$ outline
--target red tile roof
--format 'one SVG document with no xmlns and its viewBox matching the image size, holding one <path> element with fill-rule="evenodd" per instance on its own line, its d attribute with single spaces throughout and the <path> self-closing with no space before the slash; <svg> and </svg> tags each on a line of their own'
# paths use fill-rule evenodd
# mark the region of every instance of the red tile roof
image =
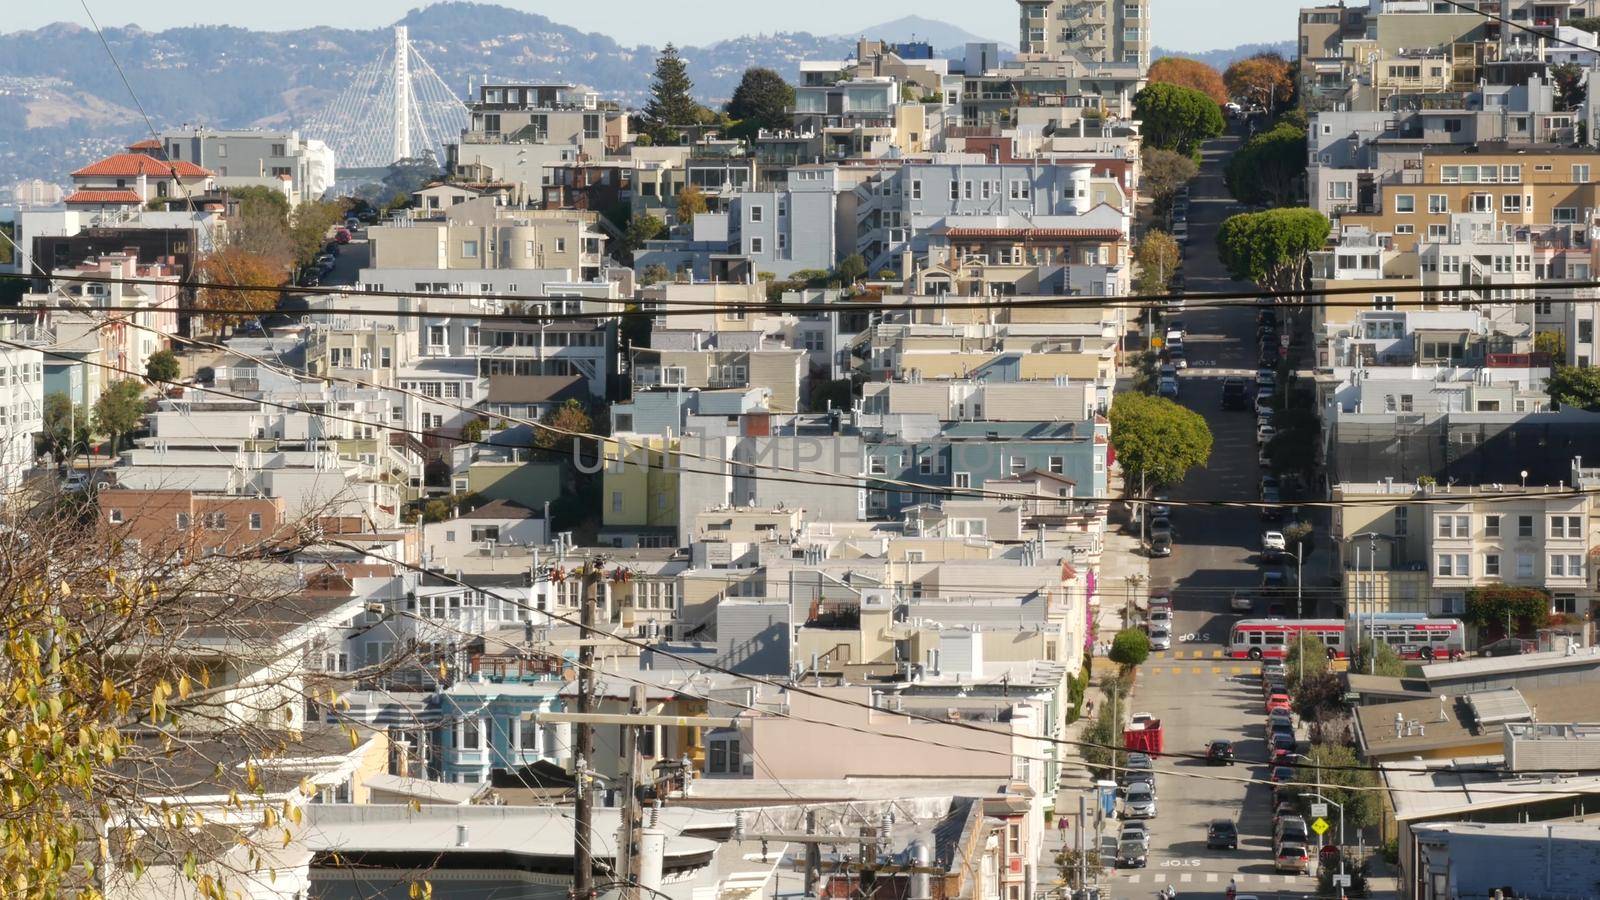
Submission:
<svg viewBox="0 0 1600 900">
<path fill-rule="evenodd" d="M 69 204 L 138 204 L 142 203 L 140 196 L 134 191 L 130 189 L 120 189 L 102 190 L 86 189 L 77 191 L 65 198 L 64 203 Z"/>
<path fill-rule="evenodd" d="M 158 150 L 162 149 L 162 144 L 154 138 L 150 138 L 136 142 L 128 146 L 128 151 L 151 150 Z"/>
<path fill-rule="evenodd" d="M 142 174 L 155 177 L 171 177 L 173 173 L 180 177 L 211 177 L 213 172 L 186 161 L 163 161 L 143 154 L 123 153 L 108 157 L 72 173 L 72 177 L 136 177 Z"/>
</svg>

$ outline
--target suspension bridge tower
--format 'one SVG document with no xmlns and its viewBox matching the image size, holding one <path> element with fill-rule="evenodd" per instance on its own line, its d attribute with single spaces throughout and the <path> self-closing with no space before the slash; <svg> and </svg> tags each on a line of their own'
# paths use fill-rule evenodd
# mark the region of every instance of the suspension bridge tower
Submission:
<svg viewBox="0 0 1600 900">
<path fill-rule="evenodd" d="M 401 160 L 411 158 L 411 83 L 409 70 L 410 46 L 407 26 L 399 25 L 394 28 L 393 96 L 394 100 L 393 160 Z"/>
</svg>

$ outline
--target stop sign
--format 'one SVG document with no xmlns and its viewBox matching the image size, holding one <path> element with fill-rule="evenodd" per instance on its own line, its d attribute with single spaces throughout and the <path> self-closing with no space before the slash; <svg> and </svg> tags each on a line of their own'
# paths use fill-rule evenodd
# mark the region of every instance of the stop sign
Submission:
<svg viewBox="0 0 1600 900">
<path fill-rule="evenodd" d="M 1324 865 L 1330 865 L 1338 860 L 1339 853 L 1339 849 L 1336 845 L 1328 844 L 1321 848 L 1319 855 L 1320 862 Z"/>
</svg>

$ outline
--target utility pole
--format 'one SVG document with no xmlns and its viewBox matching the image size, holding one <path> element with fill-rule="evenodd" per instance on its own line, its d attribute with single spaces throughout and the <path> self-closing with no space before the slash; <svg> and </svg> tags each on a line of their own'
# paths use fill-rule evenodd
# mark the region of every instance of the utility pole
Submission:
<svg viewBox="0 0 1600 900">
<path fill-rule="evenodd" d="M 589 771 L 593 761 L 593 723 L 579 722 L 575 729 L 575 771 L 577 790 L 574 813 L 574 844 L 572 900 L 594 900 L 592 848 L 593 808 L 592 778 Z M 581 605 L 581 638 L 578 656 L 579 661 L 577 711 L 580 715 L 593 713 L 596 688 L 594 636 L 597 630 L 599 593 L 604 581 L 605 557 L 596 556 L 590 558 L 580 570 L 583 590 Z"/>
<path fill-rule="evenodd" d="M 1078 852 L 1078 864 L 1079 872 L 1077 896 L 1084 897 L 1088 896 L 1088 867 L 1086 837 L 1086 813 L 1084 796 L 1080 792 L 1079 803 L 1077 836 Z"/>
<path fill-rule="evenodd" d="M 627 773 L 625 781 L 627 792 L 624 802 L 622 851 L 618 855 L 620 864 L 626 867 L 622 871 L 623 888 L 622 897 L 626 900 L 651 900 L 639 895 L 636 886 L 639 881 L 643 826 L 641 760 L 639 752 L 639 732 L 641 727 L 655 727 L 630 724 L 623 728 L 623 755 Z M 630 690 L 630 715 L 643 715 L 646 701 L 644 686 L 636 684 Z"/>
</svg>

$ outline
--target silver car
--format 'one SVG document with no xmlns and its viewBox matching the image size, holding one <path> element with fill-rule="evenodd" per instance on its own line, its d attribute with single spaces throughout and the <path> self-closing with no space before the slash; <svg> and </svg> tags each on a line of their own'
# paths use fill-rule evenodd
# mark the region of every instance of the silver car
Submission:
<svg viewBox="0 0 1600 900">
<path fill-rule="evenodd" d="M 1164 627 L 1152 627 L 1149 633 L 1149 642 L 1152 649 L 1157 650 L 1170 650 L 1172 645 L 1172 634 L 1170 630 Z"/>
<path fill-rule="evenodd" d="M 1123 811 L 1123 817 L 1129 819 L 1155 818 L 1157 814 L 1157 802 L 1155 794 L 1150 785 L 1144 782 L 1133 782 L 1127 788 L 1124 796 Z"/>
</svg>

